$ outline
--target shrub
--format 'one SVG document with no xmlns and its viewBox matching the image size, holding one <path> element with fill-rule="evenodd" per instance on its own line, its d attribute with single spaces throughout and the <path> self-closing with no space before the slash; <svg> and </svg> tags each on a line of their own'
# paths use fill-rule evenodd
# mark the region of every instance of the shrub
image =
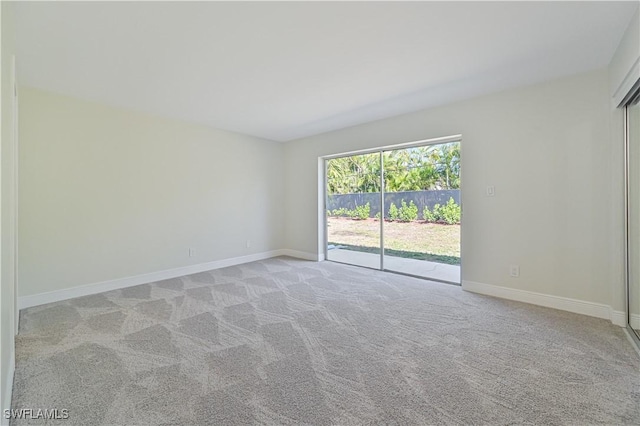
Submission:
<svg viewBox="0 0 640 426">
<path fill-rule="evenodd" d="M 355 209 L 350 212 L 350 217 L 354 218 L 355 219 L 363 220 L 369 218 L 370 214 L 370 203 L 366 203 L 366 205 L 362 206 L 358 206 L 356 205 Z"/>
<path fill-rule="evenodd" d="M 346 217 L 354 219 L 365 219 L 369 218 L 370 214 L 370 205 L 368 202 L 365 206 L 360 206 L 356 205 L 355 209 L 351 210 L 352 209 L 343 208 L 335 209 L 329 213 L 329 210 L 328 213 L 329 215 L 337 217 Z"/>
<path fill-rule="evenodd" d="M 401 206 L 398 211 L 398 220 L 403 222 L 407 222 L 417 220 L 418 216 L 418 209 L 412 200 L 409 205 L 403 200 L 401 202 Z"/>
<path fill-rule="evenodd" d="M 349 210 L 345 208 L 338 208 L 340 209 L 335 209 L 332 211 L 332 215 L 335 216 L 339 216 L 343 217 L 345 216 L 349 216 Z"/>
<path fill-rule="evenodd" d="M 378 211 L 374 217 L 379 220 L 381 217 L 381 213 L 379 212 Z"/>
<path fill-rule="evenodd" d="M 441 205 L 438 203 L 434 205 L 433 210 L 433 214 L 434 222 L 438 222 L 440 221 L 442 216 L 441 209 Z"/>
<path fill-rule="evenodd" d="M 425 206 L 423 212 L 423 219 L 428 222 L 436 222 L 437 220 L 436 216 L 433 212 L 429 210 L 428 206 Z M 439 207 L 439 203 L 437 206 Z M 435 208 L 434 206 L 434 210 L 435 212 Z"/>
<path fill-rule="evenodd" d="M 445 206 L 440 207 L 440 220 L 450 225 L 460 223 L 461 217 L 461 207 L 455 203 L 454 199 L 451 197 Z"/>
<path fill-rule="evenodd" d="M 398 209 L 394 203 L 391 203 L 389 209 L 389 214 L 388 216 L 390 220 L 397 220 L 399 216 L 399 212 Z"/>
<path fill-rule="evenodd" d="M 450 225 L 455 224 L 459 224 L 461 219 L 461 207 L 455 203 L 454 199 L 451 197 L 445 205 L 435 204 L 433 210 L 429 211 L 428 207 L 425 207 L 423 211 L 423 218 L 429 222 L 436 222 L 445 223 Z"/>
</svg>

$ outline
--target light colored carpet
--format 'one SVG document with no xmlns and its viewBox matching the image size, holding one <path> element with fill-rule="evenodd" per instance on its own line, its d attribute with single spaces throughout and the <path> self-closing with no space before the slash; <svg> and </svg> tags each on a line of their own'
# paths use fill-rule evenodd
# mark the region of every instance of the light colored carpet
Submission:
<svg viewBox="0 0 640 426">
<path fill-rule="evenodd" d="M 70 418 L 58 424 L 75 425 L 125 424 L 130 425 L 341 424 L 427 425 L 434 424 L 573 424 L 640 424 L 640 360 L 621 329 L 604 320 L 467 293 L 458 287 L 328 262 L 316 263 L 286 258 L 277 258 L 22 310 L 12 408 L 68 408 Z"/>
</svg>

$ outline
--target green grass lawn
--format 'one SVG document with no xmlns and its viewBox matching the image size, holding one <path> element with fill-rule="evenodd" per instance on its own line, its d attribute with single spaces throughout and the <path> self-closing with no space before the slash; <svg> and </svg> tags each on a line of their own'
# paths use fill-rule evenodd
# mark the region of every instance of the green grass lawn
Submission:
<svg viewBox="0 0 640 426">
<path fill-rule="evenodd" d="M 460 265 L 460 225 L 452 225 L 418 222 L 385 222 L 385 253 L 391 256 L 424 260 L 456 265 Z M 358 220 L 336 217 L 328 217 L 328 238 L 329 244 L 339 245 L 349 250 L 376 253 L 380 253 L 380 221 L 375 219 Z"/>
</svg>

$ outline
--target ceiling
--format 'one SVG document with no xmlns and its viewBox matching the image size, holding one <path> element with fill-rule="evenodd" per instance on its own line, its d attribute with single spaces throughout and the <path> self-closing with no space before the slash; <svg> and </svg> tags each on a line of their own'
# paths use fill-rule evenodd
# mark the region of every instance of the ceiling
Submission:
<svg viewBox="0 0 640 426">
<path fill-rule="evenodd" d="M 104 2 L 23 2 L 15 4 L 18 74 L 20 83 L 85 99 L 208 125 L 273 140 L 287 141 L 518 86 L 607 66 L 638 2 L 296 2 Z"/>
</svg>

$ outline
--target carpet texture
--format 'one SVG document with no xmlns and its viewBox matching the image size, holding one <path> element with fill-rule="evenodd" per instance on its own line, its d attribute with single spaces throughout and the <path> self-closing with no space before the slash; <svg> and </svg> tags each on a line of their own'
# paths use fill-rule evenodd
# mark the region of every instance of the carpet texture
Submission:
<svg viewBox="0 0 640 426">
<path fill-rule="evenodd" d="M 316 263 L 281 257 L 21 310 L 12 408 L 68 409 L 69 419 L 48 423 L 71 425 L 244 425 L 248 424 L 325 425 L 552 424 L 640 424 L 640 360 L 621 329 L 604 320 L 464 292 L 459 287 L 328 262 Z M 14 420 L 12 424 L 42 424 L 42 421 Z"/>
</svg>

